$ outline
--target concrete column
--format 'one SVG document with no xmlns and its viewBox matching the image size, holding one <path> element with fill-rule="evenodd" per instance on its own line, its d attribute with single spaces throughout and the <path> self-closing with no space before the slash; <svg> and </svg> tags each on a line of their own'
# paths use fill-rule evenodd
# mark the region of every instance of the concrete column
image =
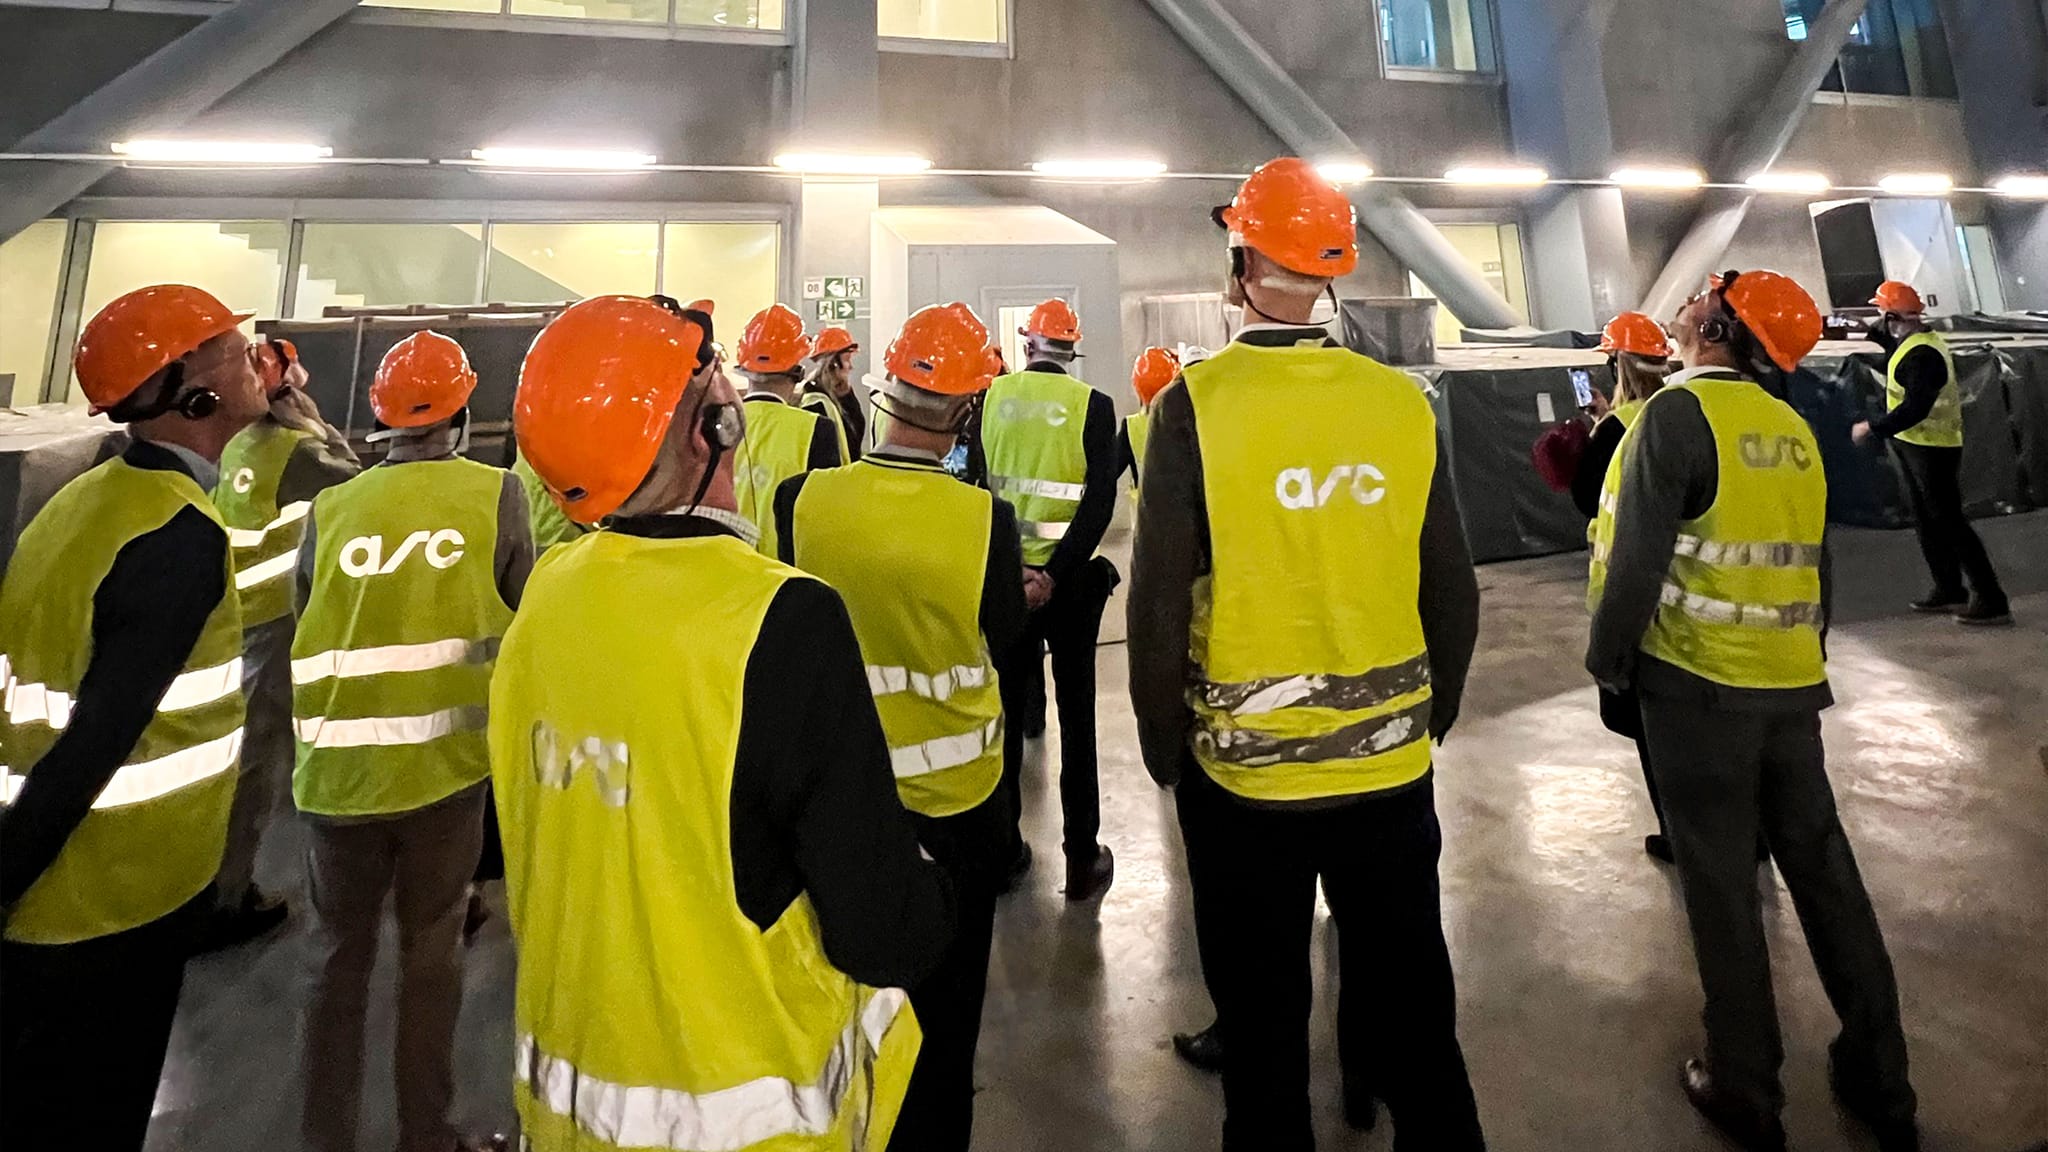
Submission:
<svg viewBox="0 0 2048 1152">
<path fill-rule="evenodd" d="M 1602 178 L 1615 168 L 1602 45 L 1615 0 L 1519 0 L 1498 6 L 1511 127 L 1518 157 L 1543 164 L 1554 176 Z M 1551 189 L 1530 205 L 1527 213 L 1533 270 L 1532 309 L 1540 326 L 1591 331 L 1634 302 L 1635 289 L 1624 205 L 1619 189 Z"/>
<path fill-rule="evenodd" d="M 875 0 L 792 0 L 792 125 L 786 151 L 874 151 L 887 147 L 880 134 L 878 33 Z M 858 276 L 872 283 L 871 246 L 872 216 L 879 203 L 879 183 L 873 179 L 805 178 L 798 197 L 794 266 L 799 288 L 806 277 Z M 831 322 L 848 328 L 863 348 L 855 362 L 858 373 L 878 354 L 869 322 L 869 300 L 861 299 L 856 320 L 820 321 L 814 300 L 792 300 L 813 331 Z"/>
<path fill-rule="evenodd" d="M 2014 173 L 2048 174 L 2048 4 L 2038 0 L 1974 0 L 1969 5 L 1949 4 L 1942 8 L 1960 93 L 1965 126 L 1977 163 L 1987 180 Z M 2048 309 L 2048 203 L 1995 199 L 1986 208 L 1999 259 L 2008 306 L 2017 309 Z"/>
<path fill-rule="evenodd" d="M 16 142 L 9 151 L 33 153 L 97 153 L 118 141 L 173 131 L 356 7 L 356 0 L 241 0 L 158 50 L 39 129 Z M 0 243 L 63 206 L 116 167 L 111 163 L 42 162 L 9 164 L 0 173 Z"/>
</svg>

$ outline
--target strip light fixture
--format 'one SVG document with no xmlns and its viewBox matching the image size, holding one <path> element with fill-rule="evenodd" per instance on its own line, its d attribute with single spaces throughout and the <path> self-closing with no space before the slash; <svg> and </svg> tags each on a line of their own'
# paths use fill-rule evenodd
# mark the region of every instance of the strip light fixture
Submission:
<svg viewBox="0 0 2048 1152">
<path fill-rule="evenodd" d="M 773 158 L 775 166 L 784 170 L 811 175 L 833 175 L 878 177 L 919 175 L 933 167 L 928 158 L 905 154 L 900 155 L 845 153 L 782 153 Z"/>
<path fill-rule="evenodd" d="M 1359 184 L 1370 180 L 1375 174 L 1373 168 L 1363 162 L 1332 162 L 1317 165 L 1317 171 L 1326 180 L 1335 185 Z"/>
<path fill-rule="evenodd" d="M 1146 180 L 1164 175 L 1168 170 L 1168 165 L 1161 161 L 1146 159 L 1051 159 L 1033 162 L 1029 167 L 1038 175 L 1053 179 L 1074 180 Z"/>
<path fill-rule="evenodd" d="M 635 151 L 509 146 L 492 146 L 472 150 L 471 158 L 485 167 L 529 170 L 604 172 L 628 171 L 654 166 L 658 159 L 654 155 Z"/>
<path fill-rule="evenodd" d="M 1993 190 L 2002 196 L 2016 198 L 2041 198 L 2048 199 L 2048 175 L 2026 174 L 2013 174 L 2001 178 L 1993 186 Z"/>
<path fill-rule="evenodd" d="M 282 142 L 140 139 L 111 144 L 111 152 L 132 162 L 202 164 L 298 164 L 315 163 L 332 156 L 332 148 L 320 145 Z"/>
<path fill-rule="evenodd" d="M 1453 168 L 1445 173 L 1444 179 L 1453 184 L 1480 186 L 1519 187 L 1534 187 L 1546 184 L 1549 178 L 1548 173 L 1539 168 L 1522 166 L 1463 166 Z"/>
<path fill-rule="evenodd" d="M 1825 175 L 1813 172 L 1788 171 L 1784 172 L 1766 171 L 1751 175 L 1746 182 L 1749 187 L 1761 192 L 1811 195 L 1827 192 L 1832 186 L 1832 181 Z"/>
<path fill-rule="evenodd" d="M 1880 190 L 1893 195 L 1916 195 L 1939 196 L 1948 194 L 1954 187 L 1953 177 L 1943 173 L 1900 173 L 1884 176 L 1879 183 Z"/>
<path fill-rule="evenodd" d="M 1610 175 L 1610 181 L 1619 187 L 1632 188 L 1682 190 L 1699 188 L 1707 182 L 1704 173 L 1697 169 L 1670 167 L 1628 167 L 1617 170 Z"/>
</svg>

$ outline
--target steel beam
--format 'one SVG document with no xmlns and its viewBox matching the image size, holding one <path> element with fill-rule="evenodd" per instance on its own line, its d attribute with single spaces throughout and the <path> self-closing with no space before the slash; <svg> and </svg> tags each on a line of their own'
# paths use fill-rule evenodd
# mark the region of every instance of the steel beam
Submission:
<svg viewBox="0 0 2048 1152">
<path fill-rule="evenodd" d="M 1363 160 L 1358 146 L 1217 0 L 1147 0 L 1148 4 L 1285 145 L 1306 159 L 1318 162 Z M 1361 226 L 1421 280 L 1466 327 L 1494 329 L 1515 327 L 1523 322 L 1513 309 L 1461 256 L 1436 227 L 1409 200 L 1384 185 L 1373 184 L 1353 197 Z"/>
<path fill-rule="evenodd" d="M 1807 28 L 1807 38 L 1799 43 L 1788 66 L 1762 101 L 1744 113 L 1739 130 L 1727 141 L 1711 174 L 1717 181 L 1740 183 L 1776 162 L 1792 139 L 1820 86 L 1848 41 L 1851 30 L 1863 15 L 1868 0 L 1832 0 Z M 1755 197 L 1751 193 L 1722 191 L 1710 194 L 1645 298 L 1641 310 L 1658 319 L 1670 316 L 1703 285 L 1735 237 Z"/>
<path fill-rule="evenodd" d="M 14 152 L 59 153 L 102 152 L 113 142 L 174 131 L 357 6 L 356 0 L 241 0 L 164 46 L 14 145 Z M 62 207 L 117 167 L 112 163 L 65 162 L 16 162 L 0 170 L 0 243 Z"/>
</svg>

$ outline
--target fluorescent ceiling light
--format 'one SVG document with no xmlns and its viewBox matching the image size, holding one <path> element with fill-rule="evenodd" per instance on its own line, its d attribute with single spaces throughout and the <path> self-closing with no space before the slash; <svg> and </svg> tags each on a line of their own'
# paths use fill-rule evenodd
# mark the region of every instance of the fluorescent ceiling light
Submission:
<svg viewBox="0 0 2048 1152">
<path fill-rule="evenodd" d="M 1445 173 L 1445 179 L 1454 184 L 1500 186 L 1534 187 L 1547 183 L 1548 175 L 1544 170 L 1531 167 L 1509 166 L 1492 167 L 1484 166 L 1455 167 Z"/>
<path fill-rule="evenodd" d="M 332 148 L 318 145 L 276 142 L 170 140 L 143 139 L 116 143 L 110 147 L 113 152 L 132 161 L 171 163 L 269 164 L 316 162 L 332 155 Z"/>
<path fill-rule="evenodd" d="M 1994 191 L 2003 196 L 2019 198 L 2048 198 L 2048 175 L 2009 175 L 1997 181 L 1994 185 Z"/>
<path fill-rule="evenodd" d="M 1879 182 L 1880 189 L 1889 194 L 1902 195 L 1947 195 L 1954 187 L 1953 178 L 1944 173 L 1900 173 L 1886 176 Z"/>
<path fill-rule="evenodd" d="M 1327 163 L 1318 165 L 1317 170 L 1321 177 L 1336 185 L 1364 183 L 1374 175 L 1374 169 L 1365 163 L 1355 162 L 1346 163 Z"/>
<path fill-rule="evenodd" d="M 658 159 L 652 154 L 621 150 L 604 150 L 528 147 L 493 147 L 476 148 L 471 154 L 474 160 L 485 166 L 535 170 L 617 171 L 651 167 Z"/>
<path fill-rule="evenodd" d="M 1038 175 L 1058 179 L 1091 180 L 1140 180 L 1158 177 L 1167 172 L 1168 166 L 1164 162 L 1142 159 L 1056 159 L 1033 162 L 1030 167 Z"/>
<path fill-rule="evenodd" d="M 1610 180 L 1620 187 L 1663 189 L 1685 189 L 1698 188 L 1705 183 L 1705 174 L 1696 169 L 1653 167 L 1629 167 L 1612 172 Z"/>
<path fill-rule="evenodd" d="M 1810 172 L 1785 172 L 1768 171 L 1754 174 L 1746 181 L 1750 187 L 1759 191 L 1775 193 L 1816 194 L 1828 191 L 1832 186 L 1831 180 L 1823 174 Z"/>
<path fill-rule="evenodd" d="M 884 155 L 841 153 L 785 153 L 774 157 L 776 167 L 808 174 L 864 176 L 903 176 L 920 174 L 932 168 L 932 162 L 926 158 L 909 155 Z"/>
</svg>

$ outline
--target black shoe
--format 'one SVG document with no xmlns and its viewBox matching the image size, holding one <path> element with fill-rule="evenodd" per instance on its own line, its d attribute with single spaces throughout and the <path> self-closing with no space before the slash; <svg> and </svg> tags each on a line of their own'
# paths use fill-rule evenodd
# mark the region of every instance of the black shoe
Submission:
<svg viewBox="0 0 2048 1152">
<path fill-rule="evenodd" d="M 1343 1101 L 1344 1115 L 1347 1126 L 1356 1131 L 1369 1132 L 1376 1128 L 1378 1104 L 1370 1088 L 1359 1080 L 1346 1075 L 1343 1091 Z"/>
<path fill-rule="evenodd" d="M 1219 1073 L 1223 1070 L 1224 1052 L 1218 1023 L 1213 1023 L 1206 1028 L 1196 1033 L 1175 1033 L 1172 1037 L 1172 1044 L 1177 1054 L 1188 1063 L 1205 1072 Z"/>
<path fill-rule="evenodd" d="M 1646 854 L 1663 863 L 1670 864 L 1674 862 L 1675 856 L 1669 839 L 1664 833 L 1645 835 L 1643 846 Z"/>
<path fill-rule="evenodd" d="M 465 944 L 473 943 L 475 938 L 483 926 L 490 918 L 490 913 L 480 890 L 472 889 L 468 897 L 462 932 Z"/>
<path fill-rule="evenodd" d="M 1715 1085 L 1711 1074 L 1700 1059 L 1687 1060 L 1681 1071 L 1681 1085 L 1690 1103 L 1711 1123 L 1745 1152 L 1786 1152 L 1786 1134 L 1778 1117 L 1761 1113 L 1720 1094 Z"/>
<path fill-rule="evenodd" d="M 1988 603 L 1981 601 L 1973 601 L 1952 616 L 1958 624 L 1977 627 L 1990 627 L 2011 626 L 2014 622 L 2008 605 L 2004 603 Z"/>
<path fill-rule="evenodd" d="M 1966 606 L 1970 600 L 1966 592 L 1945 592 L 1938 589 L 1909 604 L 1912 610 L 1919 613 L 1934 614 L 1952 613 Z"/>
<path fill-rule="evenodd" d="M 1071 902 L 1085 901 L 1105 892 L 1111 884 L 1114 874 L 1114 856 L 1107 847 L 1098 845 L 1092 856 L 1078 859 L 1070 857 L 1067 864 L 1067 885 L 1065 891 L 1066 899 Z"/>
<path fill-rule="evenodd" d="M 237 907 L 216 909 L 205 918 L 193 948 L 193 955 L 205 954 L 238 946 L 266 935 L 285 923 L 289 917 L 289 906 L 283 899 L 265 900 L 252 886 Z"/>
<path fill-rule="evenodd" d="M 1829 1059 L 1829 1083 L 1837 1099 L 1849 1114 L 1871 1131 L 1881 1152 L 1919 1152 L 1921 1145 L 1916 1120 L 1911 1114 L 1900 1115 L 1897 1108 L 1889 1104 L 1878 1090 L 1866 1081 L 1846 1073 L 1831 1048 Z"/>
<path fill-rule="evenodd" d="M 1007 867 L 1000 890 L 1001 894 L 1007 894 L 1015 890 L 1025 876 L 1031 870 L 1033 862 L 1033 853 L 1029 844 L 1020 841 L 1017 853 Z"/>
</svg>

